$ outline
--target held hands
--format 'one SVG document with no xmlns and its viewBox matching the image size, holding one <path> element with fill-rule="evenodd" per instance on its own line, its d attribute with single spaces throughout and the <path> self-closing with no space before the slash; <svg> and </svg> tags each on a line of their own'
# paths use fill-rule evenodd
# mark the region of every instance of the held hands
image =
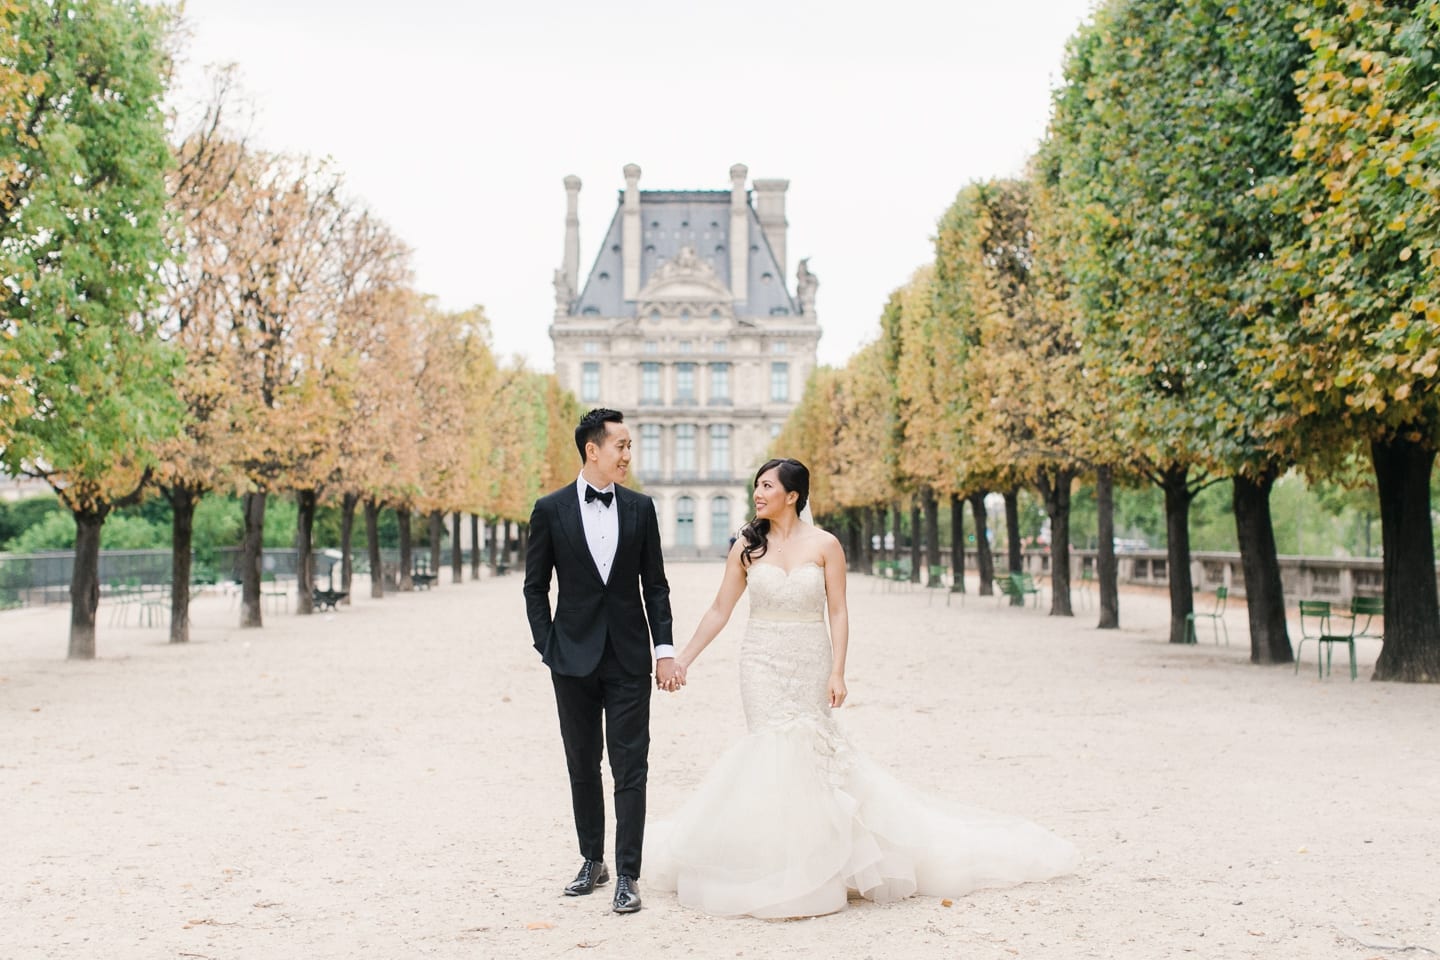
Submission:
<svg viewBox="0 0 1440 960">
<path fill-rule="evenodd" d="M 842 675 L 832 674 L 829 679 L 828 684 L 830 707 L 835 708 L 842 706 L 846 698 L 848 691 Z"/>
<path fill-rule="evenodd" d="M 676 659 L 667 657 L 657 661 L 656 670 L 656 683 L 658 689 L 669 692 L 675 692 L 685 685 L 686 679 L 686 671 L 684 666 L 679 664 Z"/>
</svg>

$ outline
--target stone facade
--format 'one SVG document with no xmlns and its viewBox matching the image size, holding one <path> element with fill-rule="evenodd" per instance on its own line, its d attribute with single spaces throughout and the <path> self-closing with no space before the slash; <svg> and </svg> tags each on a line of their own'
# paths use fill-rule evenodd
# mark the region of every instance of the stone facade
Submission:
<svg viewBox="0 0 1440 960">
<path fill-rule="evenodd" d="M 618 206 L 584 286 L 579 285 L 578 177 L 566 177 L 567 211 L 563 266 L 555 271 L 554 368 L 560 384 L 578 397 L 583 407 L 604 406 L 624 411 L 634 443 L 632 474 L 656 501 L 667 557 L 722 555 L 736 529 L 750 516 L 750 483 L 772 440 L 798 400 L 815 365 L 820 330 L 815 311 L 816 279 L 803 259 L 798 265 L 794 293 L 786 286 L 786 180 L 757 180 L 746 189 L 747 167 L 732 166 L 730 190 L 640 191 L 640 168 L 626 165 Z"/>
</svg>

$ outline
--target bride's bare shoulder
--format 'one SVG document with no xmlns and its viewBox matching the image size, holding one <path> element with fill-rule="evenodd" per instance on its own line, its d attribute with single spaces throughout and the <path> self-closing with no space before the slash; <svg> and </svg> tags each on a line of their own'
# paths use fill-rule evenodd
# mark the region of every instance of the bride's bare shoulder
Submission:
<svg viewBox="0 0 1440 960">
<path fill-rule="evenodd" d="M 829 562 L 838 558 L 843 560 L 843 548 L 839 540 L 831 533 L 818 527 L 812 526 L 809 536 L 810 544 L 821 557 L 819 565 L 824 566 Z"/>
</svg>

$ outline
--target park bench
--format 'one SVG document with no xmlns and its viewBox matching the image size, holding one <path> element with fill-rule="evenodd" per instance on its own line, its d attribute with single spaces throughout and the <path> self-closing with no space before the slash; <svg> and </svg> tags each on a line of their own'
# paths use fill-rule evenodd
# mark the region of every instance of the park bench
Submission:
<svg viewBox="0 0 1440 960">
<path fill-rule="evenodd" d="M 337 610 L 337 603 L 348 597 L 348 591 L 316 588 L 312 592 L 314 608 L 321 609 Z"/>
<path fill-rule="evenodd" d="M 1006 599 L 1018 599 L 1018 604 L 1023 606 L 1027 595 L 1035 595 L 1035 607 L 1039 607 L 1041 591 L 1033 576 L 1027 573 L 1012 573 L 1007 576 L 998 578 L 996 582 L 1000 589 L 997 597 L 1002 601 Z"/>
</svg>

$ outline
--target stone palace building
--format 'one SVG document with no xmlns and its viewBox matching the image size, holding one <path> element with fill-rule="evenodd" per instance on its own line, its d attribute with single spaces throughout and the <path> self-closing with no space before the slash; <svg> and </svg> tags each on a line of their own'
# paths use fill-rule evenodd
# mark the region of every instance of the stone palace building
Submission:
<svg viewBox="0 0 1440 960">
<path fill-rule="evenodd" d="M 793 293 L 787 286 L 786 180 L 756 180 L 748 191 L 746 166 L 731 166 L 729 190 L 639 190 L 640 167 L 624 167 L 625 187 L 588 277 L 579 283 L 578 177 L 566 177 L 567 209 L 563 266 L 555 272 L 555 314 L 551 332 L 556 378 L 587 407 L 602 406 L 623 410 L 633 439 L 632 474 L 656 503 L 667 557 L 723 555 L 735 530 L 750 517 L 750 483 L 772 440 L 797 402 L 815 364 L 820 331 L 815 310 L 816 278 L 800 260 Z"/>
</svg>

